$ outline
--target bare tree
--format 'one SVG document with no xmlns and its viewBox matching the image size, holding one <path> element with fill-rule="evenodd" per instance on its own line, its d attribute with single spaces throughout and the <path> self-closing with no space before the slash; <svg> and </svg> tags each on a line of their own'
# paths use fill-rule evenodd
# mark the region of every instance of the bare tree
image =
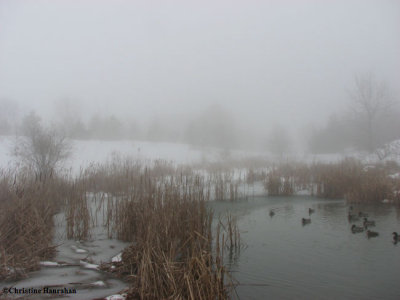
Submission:
<svg viewBox="0 0 400 300">
<path fill-rule="evenodd" d="M 379 133 L 379 122 L 383 121 L 385 118 L 389 117 L 391 108 L 393 107 L 395 103 L 392 99 L 388 86 L 382 82 L 378 82 L 372 74 L 368 74 L 363 76 L 357 76 L 355 79 L 355 86 L 350 92 L 352 103 L 353 116 L 360 129 L 360 141 L 369 152 L 373 152 L 382 141 L 379 141 L 378 137 Z"/>
<path fill-rule="evenodd" d="M 50 177 L 63 161 L 68 158 L 71 152 L 71 143 L 66 139 L 65 135 L 52 129 L 43 127 L 40 122 L 40 118 L 33 112 L 24 118 L 21 129 L 24 136 L 16 139 L 16 140 L 12 154 L 25 165 L 33 169 L 36 175 L 45 178 Z"/>
</svg>

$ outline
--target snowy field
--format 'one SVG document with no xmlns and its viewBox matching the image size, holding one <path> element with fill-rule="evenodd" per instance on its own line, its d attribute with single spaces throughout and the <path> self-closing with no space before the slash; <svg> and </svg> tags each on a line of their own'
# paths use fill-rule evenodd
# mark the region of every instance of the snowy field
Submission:
<svg viewBox="0 0 400 300">
<path fill-rule="evenodd" d="M 359 159 L 366 164 L 374 163 L 380 161 L 378 154 L 368 154 L 352 151 L 341 153 L 323 154 L 317 155 L 302 153 L 291 154 L 283 157 L 277 157 L 265 152 L 261 152 L 238 150 L 226 150 L 209 147 L 198 147 L 184 144 L 161 142 L 134 141 L 132 140 L 110 141 L 88 140 L 74 140 L 71 142 L 72 148 L 72 153 L 68 160 L 64 162 L 63 168 L 70 171 L 74 174 L 78 174 L 80 170 L 85 168 L 93 164 L 106 162 L 116 155 L 146 162 L 157 160 L 163 160 L 177 164 L 199 164 L 209 162 L 232 161 L 239 160 L 254 159 L 267 160 L 272 162 L 285 161 L 293 161 L 310 163 L 317 162 L 336 162 L 348 157 L 353 157 Z M 16 138 L 12 136 L 0 136 L 0 168 L 9 168 L 15 166 L 15 159 L 12 155 L 12 151 Z M 394 141 L 389 145 L 392 149 L 390 153 L 385 156 L 384 160 L 394 160 L 400 163 L 400 141 Z"/>
<path fill-rule="evenodd" d="M 85 168 L 91 164 L 104 162 L 116 154 L 143 161 L 152 161 L 160 159 L 179 164 L 191 164 L 205 162 L 211 162 L 225 160 L 229 159 L 236 160 L 251 158 L 259 158 L 271 160 L 275 158 L 265 152 L 260 152 L 237 150 L 225 150 L 208 147 L 197 147 L 184 144 L 161 142 L 153 142 L 126 140 L 119 141 L 77 140 L 72 140 L 72 155 L 64 164 L 64 168 L 71 169 L 75 172 L 81 168 Z M 13 165 L 14 158 L 11 154 L 16 138 L 12 136 L 0 136 L 0 168 L 6 168 Z M 288 159 L 300 161 L 336 161 L 344 157 L 343 155 L 332 154 L 326 155 L 313 155 L 298 154 L 294 155 L 290 155 Z"/>
<path fill-rule="evenodd" d="M 78 140 L 72 140 L 72 155 L 64 164 L 64 168 L 75 171 L 88 166 L 93 163 L 99 163 L 104 162 L 116 154 L 129 157 L 136 160 L 147 161 L 159 160 L 160 159 L 179 164 L 187 164 L 198 163 L 205 160 L 210 161 L 214 161 L 220 159 L 223 154 L 223 150 L 208 148 L 196 148 L 190 145 L 161 142 L 151 142 L 127 140 L 118 141 Z M 13 164 L 14 158 L 12 155 L 12 150 L 15 143 L 15 137 L 9 136 L 0 136 L 0 167 L 4 168 Z M 235 151 L 235 155 L 241 156 L 246 156 L 247 152 L 241 152 Z"/>
</svg>

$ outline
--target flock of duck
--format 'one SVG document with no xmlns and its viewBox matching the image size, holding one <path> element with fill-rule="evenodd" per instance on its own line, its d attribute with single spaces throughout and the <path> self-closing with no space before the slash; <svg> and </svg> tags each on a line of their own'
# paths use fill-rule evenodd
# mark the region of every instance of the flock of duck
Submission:
<svg viewBox="0 0 400 300">
<path fill-rule="evenodd" d="M 360 233 L 365 231 L 368 238 L 380 236 L 378 232 L 369 230 L 368 228 L 376 226 L 375 221 L 373 220 L 368 220 L 368 214 L 360 211 L 358 214 L 353 213 L 353 208 L 354 207 L 350 206 L 348 214 L 348 220 L 350 223 L 360 221 L 361 218 L 363 221 L 362 226 L 358 226 L 354 223 L 351 227 L 351 233 Z M 392 233 L 394 243 L 400 242 L 400 235 L 396 232 Z M 302 218 L 301 221 L 303 226 L 311 223 L 311 218 Z M 309 216 L 316 211 L 310 207 L 308 210 Z M 274 210 L 271 209 L 269 213 L 270 217 L 273 217 L 275 214 Z"/>
<path fill-rule="evenodd" d="M 368 220 L 368 214 L 360 211 L 358 214 L 353 213 L 353 208 L 354 207 L 350 206 L 348 214 L 348 219 L 350 223 L 359 221 L 361 218 L 363 221 L 362 226 L 358 226 L 354 224 L 352 225 L 351 229 L 352 233 L 357 233 L 364 232 L 365 229 L 368 238 L 375 237 L 379 236 L 379 233 L 374 231 L 368 230 L 370 229 L 367 228 L 376 226 L 375 221 L 373 220 Z M 392 235 L 394 244 L 400 241 L 400 237 L 397 232 L 393 232 Z"/>
</svg>

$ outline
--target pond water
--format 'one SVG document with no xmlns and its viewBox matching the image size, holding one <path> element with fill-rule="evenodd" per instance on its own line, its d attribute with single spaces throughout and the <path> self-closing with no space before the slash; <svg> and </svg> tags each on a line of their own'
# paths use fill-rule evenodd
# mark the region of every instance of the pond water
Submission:
<svg viewBox="0 0 400 300">
<path fill-rule="evenodd" d="M 353 234 L 347 216 L 349 207 L 344 200 L 326 200 L 303 196 L 295 197 L 255 197 L 235 202 L 224 202 L 218 201 L 209 203 L 216 215 L 229 211 L 238 216 L 238 223 L 241 234 L 241 240 L 245 245 L 237 255 L 227 259 L 234 277 L 240 284 L 236 289 L 238 296 L 242 299 L 400 299 L 400 243 L 396 244 L 392 243 L 392 231 L 400 232 L 400 211 L 391 205 L 353 205 L 353 211 L 357 213 L 361 211 L 369 214 L 369 219 L 376 221 L 376 227 L 370 229 L 379 232 L 378 237 L 368 239 L 365 232 Z M 302 226 L 301 218 L 309 218 L 308 208 L 316 209 L 310 216 L 312 223 Z M 276 214 L 271 218 L 269 214 L 272 208 Z M 354 223 L 361 227 L 362 220 Z"/>
</svg>

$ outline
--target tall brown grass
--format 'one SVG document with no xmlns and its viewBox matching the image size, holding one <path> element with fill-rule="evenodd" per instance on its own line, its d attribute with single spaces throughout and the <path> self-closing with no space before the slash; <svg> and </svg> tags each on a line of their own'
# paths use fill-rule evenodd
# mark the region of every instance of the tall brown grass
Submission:
<svg viewBox="0 0 400 300">
<path fill-rule="evenodd" d="M 215 183 L 210 177 L 203 176 L 186 167 L 174 167 L 163 160 L 144 165 L 133 161 L 115 157 L 106 164 L 92 166 L 81 172 L 80 176 L 70 181 L 65 193 L 65 207 L 68 238 L 85 239 L 89 237 L 91 225 L 97 223 L 97 213 L 93 213 L 93 206 L 103 214 L 102 222 L 110 237 L 114 237 L 132 244 L 122 252 L 122 260 L 113 271 L 130 281 L 129 297 L 136 299 L 228 299 L 230 287 L 226 284 L 226 271 L 220 253 L 213 250 L 212 221 L 213 215 L 207 204 L 211 197 L 210 186 Z M 230 228 L 231 240 L 238 246 L 238 231 L 231 220 Z M 226 184 L 231 178 L 225 174 L 224 183 L 230 189 L 230 193 L 235 195 L 234 187 Z M 103 267 L 107 270 L 107 263 Z"/>
<path fill-rule="evenodd" d="M 130 178 L 129 184 L 123 185 L 119 183 L 117 196 L 108 199 L 105 225 L 111 227 L 111 232 L 119 239 L 133 243 L 122 252 L 122 263 L 118 264 L 116 272 L 131 282 L 129 294 L 132 299 L 228 299 L 228 291 L 224 275 L 226 271 L 217 252 L 213 252 L 212 245 L 213 238 L 211 226 L 213 214 L 207 207 L 206 203 L 210 198 L 210 194 L 207 181 L 203 177 L 190 172 L 174 169 L 165 169 L 156 164 L 152 167 L 137 168 L 125 163 L 119 167 L 107 173 L 104 169 L 99 169 L 100 173 L 92 172 L 91 177 L 96 178 L 93 182 L 98 188 L 98 178 L 102 182 L 108 182 L 108 189 L 116 191 L 107 178 L 109 176 Z"/>
<path fill-rule="evenodd" d="M 268 173 L 265 183 L 265 187 L 269 195 L 280 196 L 286 196 L 291 195 L 298 190 L 306 189 L 317 197 L 335 199 L 345 198 L 350 202 L 365 202 L 372 203 L 380 202 L 387 198 L 392 202 L 400 204 L 399 196 L 400 178 L 390 175 L 400 171 L 400 167 L 396 163 L 392 162 L 384 164 L 364 165 L 359 160 L 353 159 L 345 159 L 336 163 L 314 163 L 310 165 L 298 163 L 284 164 L 276 166 Z"/>
<path fill-rule="evenodd" d="M 34 177 L 28 169 L 24 169 L 19 172 L 15 171 L 2 171 L 0 178 L 0 272 L 0 280 L 17 279 L 25 276 L 27 272 L 37 269 L 40 260 L 47 259 L 53 256 L 55 252 L 55 247 L 52 243 L 53 231 L 53 215 L 59 208 L 62 198 L 60 193 L 63 189 L 63 184 L 58 178 L 48 178 L 44 181 Z"/>
</svg>

